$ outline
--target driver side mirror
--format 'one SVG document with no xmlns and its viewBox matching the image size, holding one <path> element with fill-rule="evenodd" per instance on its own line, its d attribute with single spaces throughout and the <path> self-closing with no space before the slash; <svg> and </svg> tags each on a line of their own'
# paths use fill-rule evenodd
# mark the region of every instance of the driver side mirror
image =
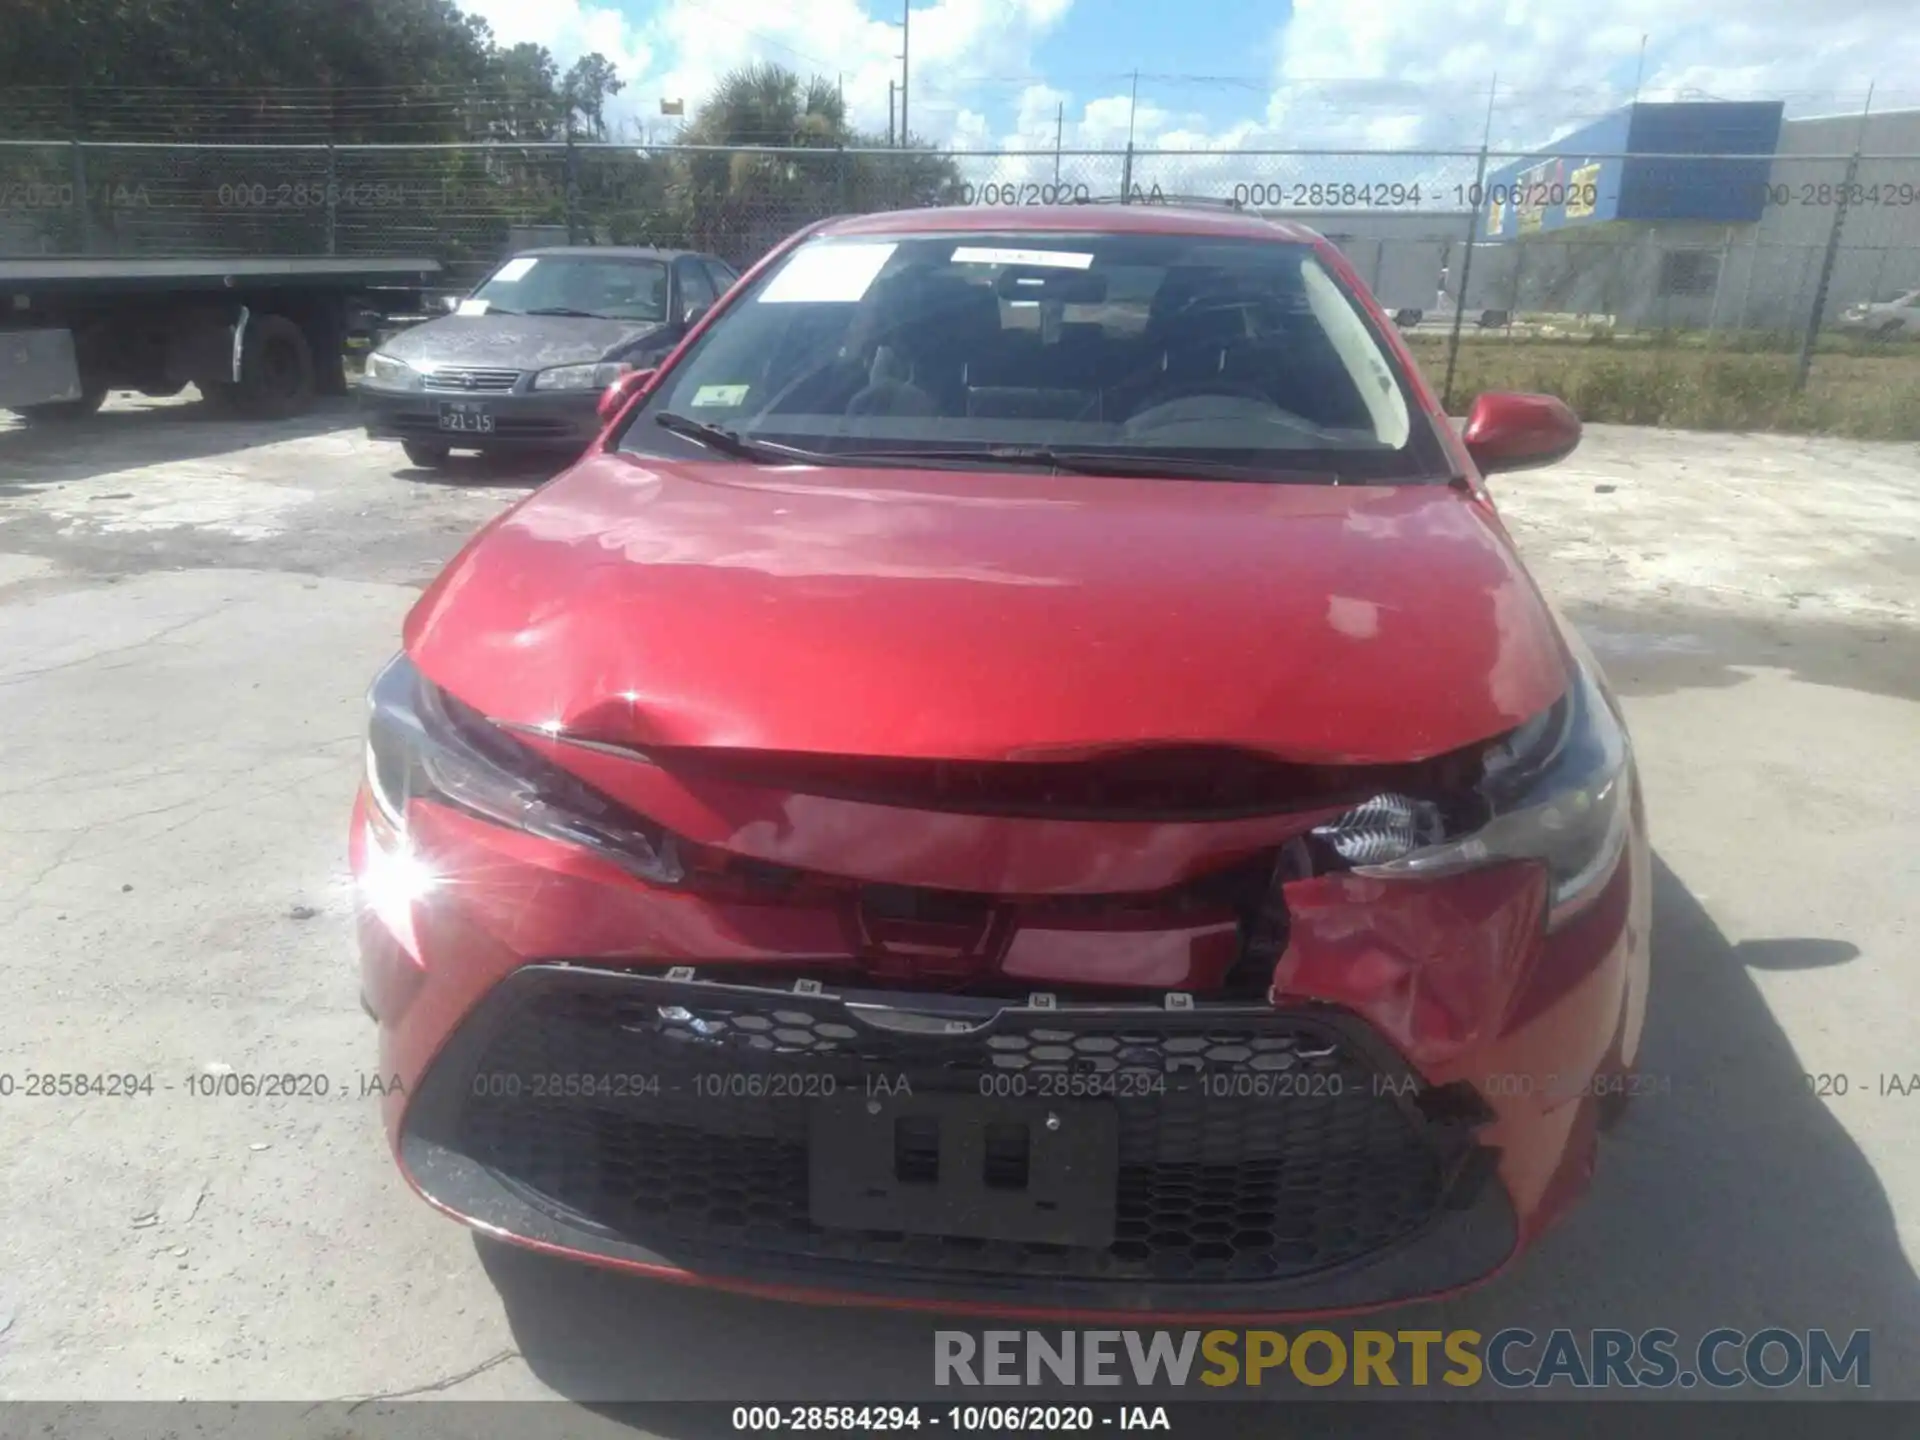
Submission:
<svg viewBox="0 0 1920 1440">
<path fill-rule="evenodd" d="M 1562 460 L 1576 448 L 1583 432 L 1580 420 L 1564 402 L 1550 395 L 1496 392 L 1477 397 L 1461 437 L 1481 474 L 1501 473 L 1547 466 Z"/>
<path fill-rule="evenodd" d="M 655 368 L 631 371 L 621 376 L 606 388 L 598 402 L 597 413 L 602 423 L 609 423 L 625 410 L 629 402 L 651 384 L 657 373 Z"/>
</svg>

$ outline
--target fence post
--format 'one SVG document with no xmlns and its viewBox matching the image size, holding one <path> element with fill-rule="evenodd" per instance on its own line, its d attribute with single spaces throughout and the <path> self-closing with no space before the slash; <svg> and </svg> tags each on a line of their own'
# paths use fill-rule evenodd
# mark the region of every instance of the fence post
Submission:
<svg viewBox="0 0 1920 1440">
<path fill-rule="evenodd" d="M 1760 225 L 1756 223 L 1753 228 L 1751 239 L 1748 247 L 1746 268 L 1742 280 L 1741 300 L 1735 326 L 1736 332 L 1744 332 L 1748 326 L 1750 301 L 1755 272 L 1758 266 Z"/>
<path fill-rule="evenodd" d="M 1514 250 L 1514 260 L 1511 273 L 1507 311 L 1508 322 L 1506 327 L 1509 333 L 1522 305 L 1524 274 L 1527 246 L 1517 243 Z"/>
<path fill-rule="evenodd" d="M 1857 175 L 1860 154 L 1857 150 L 1849 157 L 1816 283 L 1814 296 L 1796 363 L 1793 390 L 1797 393 L 1803 391 L 1808 380 L 1814 352 L 1825 311 L 1828 292 L 1837 257 L 1842 232 L 1848 208 L 1849 195 Z"/>
<path fill-rule="evenodd" d="M 573 126 L 569 117 L 566 133 L 565 166 L 565 218 L 569 245 L 579 245 L 579 209 L 578 154 Z"/>
<path fill-rule="evenodd" d="M 836 208 L 838 213 L 845 214 L 848 209 L 848 180 L 846 148 L 843 144 L 836 146 Z"/>
<path fill-rule="evenodd" d="M 76 139 L 71 142 L 71 169 L 76 211 L 78 221 L 80 250 L 82 254 L 92 254 L 94 250 L 92 218 L 83 141 Z"/>
<path fill-rule="evenodd" d="M 337 94 L 330 88 L 328 98 L 325 207 L 324 223 L 325 253 L 329 256 L 337 255 L 337 224 L 338 178 L 336 145 L 337 139 Z"/>
<path fill-rule="evenodd" d="M 329 256 L 337 255 L 337 156 L 334 141 L 330 136 L 327 148 L 325 206 L 325 253 Z"/>
<path fill-rule="evenodd" d="M 1465 250 L 1456 292 L 1455 309 L 1451 329 L 1443 390 L 1443 408 L 1451 416 L 1454 384 L 1462 325 L 1468 293 L 1474 247 L 1477 239 L 1480 204 L 1485 200 L 1484 187 L 1488 150 L 1484 140 L 1477 159 L 1475 182 L 1471 194 L 1475 198 L 1470 208 Z"/>
<path fill-rule="evenodd" d="M 83 120 L 80 87 L 70 87 L 69 100 L 71 177 L 74 190 L 80 252 L 89 255 L 95 251 L 90 198 L 88 192 Z"/>
<path fill-rule="evenodd" d="M 1132 186 L 1132 175 L 1134 152 L 1133 143 L 1129 139 L 1123 158 L 1121 193 L 1121 204 L 1130 203 L 1130 194 Z"/>
<path fill-rule="evenodd" d="M 1730 225 L 1723 234 L 1723 240 L 1716 266 L 1714 292 L 1709 311 L 1706 328 L 1710 336 L 1716 332 L 1727 270 L 1733 243 L 1733 231 Z"/>
</svg>

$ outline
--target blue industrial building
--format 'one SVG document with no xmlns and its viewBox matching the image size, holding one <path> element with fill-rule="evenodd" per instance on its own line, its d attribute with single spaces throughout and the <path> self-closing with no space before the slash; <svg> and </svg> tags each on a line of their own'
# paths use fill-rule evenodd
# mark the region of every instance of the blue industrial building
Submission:
<svg viewBox="0 0 1920 1440">
<path fill-rule="evenodd" d="M 1637 103 L 1613 113 L 1489 174 L 1481 199 L 1483 237 L 1495 241 L 1619 222 L 1702 222 L 1745 225 L 1759 221 L 1765 208 L 1770 169 L 1780 141 L 1784 105 L 1772 102 Z"/>
</svg>

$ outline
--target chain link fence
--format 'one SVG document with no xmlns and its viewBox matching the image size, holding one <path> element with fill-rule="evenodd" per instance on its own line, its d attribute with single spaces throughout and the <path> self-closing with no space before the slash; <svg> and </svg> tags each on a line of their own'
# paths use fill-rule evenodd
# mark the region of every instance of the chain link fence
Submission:
<svg viewBox="0 0 1920 1440">
<path fill-rule="evenodd" d="M 1538 224 L 1543 208 L 1580 216 L 1577 179 L 1526 212 L 1529 196 L 1497 176 L 1529 157 L 1472 151 L 1006 151 L 535 144 L 186 144 L 0 141 L 0 256 L 407 256 L 440 260 L 454 289 L 467 287 L 512 250 L 536 243 L 643 244 L 706 250 L 744 267 L 801 225 L 836 214 L 933 205 L 1021 207 L 1056 203 L 1211 204 L 1304 221 L 1334 240 L 1402 323 L 1431 326 L 1459 313 L 1478 336 L 1630 329 L 1789 333 L 1806 327 L 1818 305 L 1827 324 L 1851 307 L 1920 289 L 1920 154 L 1686 157 L 1741 165 L 1742 220 Z"/>
</svg>

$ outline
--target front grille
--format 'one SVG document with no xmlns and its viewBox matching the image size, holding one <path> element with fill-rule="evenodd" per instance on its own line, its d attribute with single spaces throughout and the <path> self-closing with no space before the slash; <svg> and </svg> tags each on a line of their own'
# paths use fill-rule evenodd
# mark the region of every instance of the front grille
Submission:
<svg viewBox="0 0 1920 1440">
<path fill-rule="evenodd" d="M 561 439 L 573 436 L 579 429 L 577 424 L 566 419 L 495 416 L 493 434 L 501 438 L 524 439 Z"/>
<path fill-rule="evenodd" d="M 1240 1006 L 1026 1006 L 959 998 L 810 994 L 539 966 L 544 977 L 456 1045 L 434 1076 L 449 1104 L 414 1107 L 445 1131 L 434 1140 L 471 1159 L 537 1209 L 568 1225 L 637 1245 L 693 1270 L 720 1254 L 952 1277 L 1002 1275 L 1090 1282 L 1276 1282 L 1337 1267 L 1396 1245 L 1458 1198 L 1478 1118 L 1423 1111 L 1410 1078 L 1351 1019 L 1333 1011 Z M 1118 1112 L 1118 1167 L 1112 1242 L 1098 1247 L 822 1227 L 810 1217 L 809 1113 L 829 1097 L 871 1095 L 881 1093 L 1011 1096 L 1038 1124 L 1051 1108 L 1094 1101 Z M 899 1162 L 917 1164 L 909 1134 Z"/>
<path fill-rule="evenodd" d="M 523 372 L 511 369 L 481 368 L 442 368 L 424 375 L 423 388 L 429 392 L 459 394 L 502 393 L 513 390 Z"/>
</svg>

